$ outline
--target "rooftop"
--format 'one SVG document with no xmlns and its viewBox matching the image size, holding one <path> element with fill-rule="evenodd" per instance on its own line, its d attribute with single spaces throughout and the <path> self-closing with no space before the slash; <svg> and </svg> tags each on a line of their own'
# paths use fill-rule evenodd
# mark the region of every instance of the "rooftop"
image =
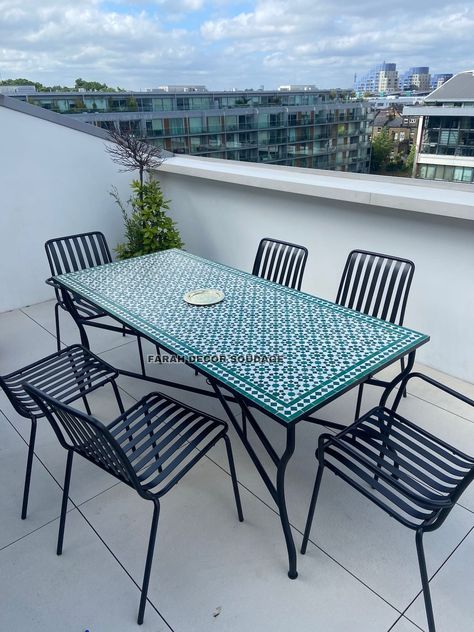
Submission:
<svg viewBox="0 0 474 632">
<path fill-rule="evenodd" d="M 306 556 L 298 556 L 299 578 L 290 582 L 281 527 L 271 499 L 237 437 L 231 433 L 246 522 L 237 522 L 224 455 L 217 447 L 164 500 L 144 628 L 156 632 L 202 632 L 215 628 L 227 632 L 314 632 L 417 632 L 427 630 L 413 535 L 329 473 L 325 478 L 312 539 Z M 250 270 L 260 237 L 268 235 L 306 245 L 310 251 L 302 290 L 333 301 L 346 255 L 354 247 L 405 256 L 417 263 L 405 324 L 432 337 L 417 353 L 418 368 L 474 398 L 472 258 L 474 190 L 472 186 L 177 156 L 167 159 L 156 173 L 189 252 L 244 270 Z M 18 517 L 29 424 L 13 411 L 0 391 L 0 593 L 4 597 L 0 614 L 0 630 L 62 632 L 74 627 L 92 632 L 137 631 L 136 615 L 151 509 L 124 485 L 79 458 L 73 472 L 64 554 L 57 558 L 55 548 L 65 456 L 48 423 L 39 424 L 28 520 Z M 76 122 L 57 125 L 59 115 L 22 104 L 9 108 L 0 96 L 0 135 L 9 151 L 0 171 L 3 211 L 0 217 L 0 375 L 55 351 L 52 289 L 43 283 L 49 272 L 42 244 L 49 238 L 92 230 L 102 230 L 112 247 L 123 238 L 122 218 L 108 192 L 113 185 L 126 200 L 132 174 L 119 173 L 104 150 L 105 137 Z M 440 530 L 426 536 L 427 561 L 438 632 L 468 632 L 474 619 L 472 592 L 472 562 L 474 551 L 474 485 L 469 488 Z M 474 412 L 413 384 L 399 412 L 467 452 L 474 454 Z M 301 422 L 298 426 L 296 452 L 287 473 L 287 497 L 294 538 L 299 548 L 315 472 L 314 448 L 322 428 Z M 136 342 L 113 332 L 98 331 L 91 335 L 91 348 L 116 367 L 137 370 Z M 148 367 L 151 374 L 207 388 L 205 381 L 180 363 Z M 347 423 L 353 418 L 355 395 L 352 391 L 324 408 L 325 419 Z M 146 382 L 121 376 L 120 385 L 126 407 L 154 388 Z M 90 402 L 100 418 L 107 421 L 117 414 L 109 392 L 101 388 Z M 179 391 L 174 396 L 223 418 L 216 400 Z M 63 344 L 78 342 L 77 326 L 62 313 L 61 328 Z M 284 444 L 279 424 L 261 420 L 270 438 L 280 449 Z M 376 404 L 381 391 L 367 386 L 363 409 Z"/>
<path fill-rule="evenodd" d="M 224 451 L 217 448 L 165 498 L 144 630 L 186 632 L 210 630 L 275 632 L 282 630 L 347 632 L 349 624 L 353 632 L 416 632 L 426 630 L 413 535 L 329 473 L 324 482 L 318 520 L 306 556 L 299 556 L 299 578 L 291 583 L 286 574 L 286 556 L 279 521 L 267 492 L 236 436 L 232 435 L 245 519 L 243 524 L 236 520 Z M 39 427 L 28 518 L 20 521 L 19 508 L 29 423 L 14 412 L 2 392 L 0 396 L 0 474 L 3 492 L 0 498 L 0 590 L 3 597 L 0 624 L 3 630 L 46 632 L 69 629 L 72 621 L 78 630 L 125 632 L 137 629 L 135 619 L 150 515 L 149 505 L 124 485 L 80 458 L 75 462 L 65 543 L 62 558 L 54 552 L 66 455 L 46 422 Z M 459 632 L 469 630 L 474 614 L 471 594 L 474 547 L 474 488 L 469 489 L 440 531 L 427 536 L 429 572 L 439 632 Z M 55 351 L 53 300 L 1 314 L 1 374 Z M 474 453 L 474 415 L 437 398 L 422 388 L 414 389 L 403 403 L 403 413 L 444 438 Z M 305 423 L 299 428 L 295 457 L 287 475 L 287 493 L 295 540 L 300 545 L 315 469 L 314 448 L 321 428 Z M 111 364 L 138 371 L 135 341 L 102 331 L 92 336 L 92 348 Z M 183 366 L 150 367 L 151 373 L 205 387 L 205 381 Z M 349 422 L 355 406 L 352 392 L 324 409 L 326 419 Z M 149 383 L 122 377 L 119 384 L 126 407 L 151 390 Z M 102 388 L 91 401 L 94 409 L 104 421 L 116 413 L 112 394 Z M 167 390 L 180 399 L 222 416 L 216 401 Z M 474 396 L 474 386 L 421 367 L 454 387 Z M 76 327 L 66 316 L 62 322 L 64 344 L 78 342 Z M 270 437 L 278 445 L 281 440 L 278 424 L 272 424 Z M 367 389 L 367 406 L 377 403 L 375 389 Z"/>
<path fill-rule="evenodd" d="M 470 101 L 474 101 L 474 70 L 461 72 L 455 75 L 431 93 L 425 98 L 425 103 L 438 102 L 452 102 L 469 100 Z"/>
</svg>

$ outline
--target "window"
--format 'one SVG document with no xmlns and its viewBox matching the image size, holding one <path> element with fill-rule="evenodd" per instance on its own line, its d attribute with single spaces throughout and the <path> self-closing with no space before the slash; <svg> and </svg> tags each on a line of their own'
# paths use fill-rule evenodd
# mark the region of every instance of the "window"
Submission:
<svg viewBox="0 0 474 632">
<path fill-rule="evenodd" d="M 208 116 L 207 119 L 208 132 L 220 132 L 222 129 L 221 121 L 221 117 L 217 116 Z"/>
<path fill-rule="evenodd" d="M 184 120 L 181 118 L 177 118 L 175 119 L 169 119 L 169 123 L 170 133 L 172 135 L 183 135 L 184 133 Z"/>
<path fill-rule="evenodd" d="M 202 119 L 199 117 L 190 117 L 188 120 L 190 134 L 196 134 L 204 132 L 203 128 Z"/>
</svg>

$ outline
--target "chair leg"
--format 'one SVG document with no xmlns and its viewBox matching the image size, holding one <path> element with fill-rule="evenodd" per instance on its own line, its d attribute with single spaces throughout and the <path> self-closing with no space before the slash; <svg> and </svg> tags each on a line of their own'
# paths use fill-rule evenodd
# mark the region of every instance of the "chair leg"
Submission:
<svg viewBox="0 0 474 632">
<path fill-rule="evenodd" d="M 86 395 L 83 395 L 82 398 L 87 414 L 90 415 L 92 414 L 91 411 Z"/>
<path fill-rule="evenodd" d="M 422 586 L 429 632 L 436 632 L 430 590 L 425 558 L 422 539 L 423 537 L 423 532 L 420 528 L 416 533 L 416 543 Z"/>
<path fill-rule="evenodd" d="M 137 336 L 137 341 L 139 353 L 142 375 L 145 376 L 146 374 L 144 361 L 143 354 L 141 338 L 138 334 Z"/>
<path fill-rule="evenodd" d="M 63 490 L 60 521 L 57 546 L 57 555 L 61 555 L 63 548 L 64 533 L 67 510 L 68 498 L 71 474 L 74 451 L 68 450 L 65 478 Z"/>
<path fill-rule="evenodd" d="M 236 474 L 235 466 L 233 456 L 230 439 L 227 435 L 224 435 L 223 438 L 225 442 L 227 453 L 234 494 L 237 510 L 238 517 L 240 522 L 244 521 L 243 515 L 240 496 Z"/>
<path fill-rule="evenodd" d="M 60 334 L 59 309 L 60 307 L 59 303 L 56 303 L 54 308 L 55 318 L 55 327 L 57 344 L 57 348 L 58 352 L 61 350 Z"/>
<path fill-rule="evenodd" d="M 125 337 L 126 335 L 126 327 L 124 324 L 122 327 L 122 336 Z"/>
<path fill-rule="evenodd" d="M 316 477 L 308 513 L 303 539 L 301 550 L 301 554 L 305 554 L 310 534 L 314 516 L 315 509 L 320 487 L 324 467 L 324 463 L 320 461 Z"/>
<path fill-rule="evenodd" d="M 144 576 L 142 587 L 137 623 L 140 625 L 143 623 L 150 576 L 153 559 L 154 550 L 157 530 L 160 510 L 160 504 L 158 499 L 154 499 L 154 509 L 151 528 L 145 567 Z"/>
<path fill-rule="evenodd" d="M 111 383 L 112 384 L 112 388 L 113 388 L 117 403 L 120 412 L 122 415 L 125 411 L 120 393 L 117 385 L 114 379 Z"/>
<path fill-rule="evenodd" d="M 359 418 L 362 402 L 364 384 L 362 382 L 359 386 L 357 400 L 355 414 L 354 421 L 355 421 Z"/>
<path fill-rule="evenodd" d="M 23 496 L 22 504 L 21 519 L 26 519 L 27 515 L 28 502 L 32 468 L 34 452 L 37 424 L 36 419 L 32 418 L 28 451 L 26 472 L 25 476 Z"/>
<path fill-rule="evenodd" d="M 405 369 L 405 359 L 403 358 L 402 357 L 400 361 L 401 365 L 401 367 L 402 373 Z M 403 397 L 406 398 L 407 396 L 407 392 L 406 388 L 404 388 L 403 393 Z"/>
</svg>

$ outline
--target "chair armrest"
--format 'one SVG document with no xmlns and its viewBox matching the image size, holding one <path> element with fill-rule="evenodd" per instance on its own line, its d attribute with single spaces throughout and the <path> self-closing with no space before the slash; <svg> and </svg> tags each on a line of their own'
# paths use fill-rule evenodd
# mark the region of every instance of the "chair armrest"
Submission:
<svg viewBox="0 0 474 632">
<path fill-rule="evenodd" d="M 55 277 L 49 277 L 49 278 L 45 280 L 45 282 L 46 284 L 51 286 L 56 289 L 60 289 L 61 287 L 59 283 L 53 278 Z"/>
<path fill-rule="evenodd" d="M 469 405 L 474 407 L 474 400 L 469 398 L 461 393 L 430 377 L 424 374 L 417 372 L 410 373 L 400 384 L 399 387 L 401 389 L 405 389 L 407 384 L 411 379 L 416 378 L 421 380 L 440 390 L 453 397 Z M 396 411 L 396 408 L 392 408 L 392 410 Z"/>
</svg>

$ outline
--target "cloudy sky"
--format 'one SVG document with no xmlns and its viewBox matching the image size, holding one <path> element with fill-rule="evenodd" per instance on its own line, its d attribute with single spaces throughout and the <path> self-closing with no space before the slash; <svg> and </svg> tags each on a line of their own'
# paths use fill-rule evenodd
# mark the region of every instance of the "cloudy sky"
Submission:
<svg viewBox="0 0 474 632">
<path fill-rule="evenodd" d="M 49 84 L 73 85 L 76 78 L 95 80 L 130 89 L 143 89 L 165 84 L 200 83 L 211 89 L 258 87 L 273 88 L 285 83 L 313 83 L 321 87 L 350 87 L 355 72 L 361 73 L 382 60 L 396 62 L 400 71 L 412 65 L 429 65 L 433 72 L 454 72 L 474 68 L 474 1 L 424 0 L 398 0 L 389 3 L 377 0 L 213 0 L 81 0 L 0 0 L 0 79 L 23 77 Z"/>
</svg>

